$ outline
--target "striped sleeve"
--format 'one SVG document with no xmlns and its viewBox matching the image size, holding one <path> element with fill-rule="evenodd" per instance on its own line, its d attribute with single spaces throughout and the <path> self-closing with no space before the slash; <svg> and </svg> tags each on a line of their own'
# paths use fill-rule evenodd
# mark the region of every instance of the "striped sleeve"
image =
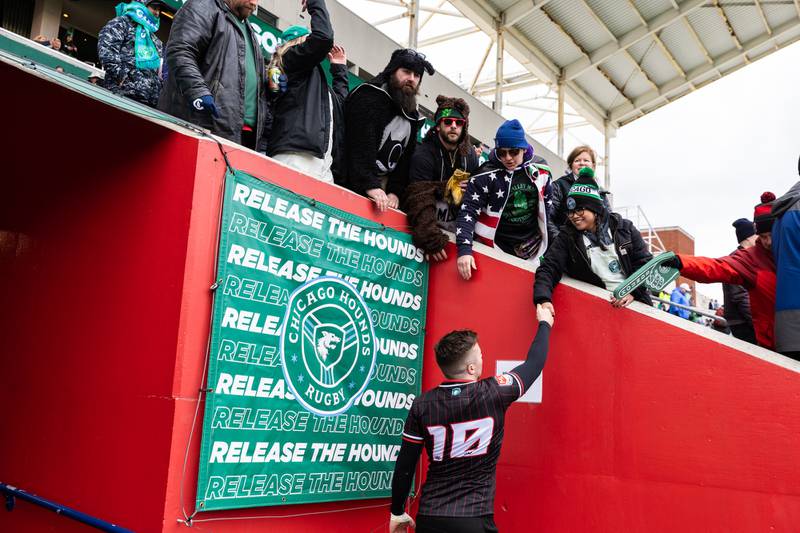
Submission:
<svg viewBox="0 0 800 533">
<path fill-rule="evenodd" d="M 402 438 L 403 440 L 413 444 L 422 444 L 424 440 L 419 414 L 419 403 L 416 398 L 409 411 L 402 434 Z"/>
</svg>

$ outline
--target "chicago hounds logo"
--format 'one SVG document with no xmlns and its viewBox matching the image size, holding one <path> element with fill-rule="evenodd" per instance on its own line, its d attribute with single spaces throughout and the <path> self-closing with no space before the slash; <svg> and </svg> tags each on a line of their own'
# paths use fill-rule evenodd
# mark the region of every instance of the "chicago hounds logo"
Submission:
<svg viewBox="0 0 800 533">
<path fill-rule="evenodd" d="M 289 298 L 281 338 L 281 354 L 283 371 L 286 382 L 300 404 L 313 413 L 320 415 L 335 415 L 345 412 L 366 389 L 376 361 L 376 337 L 368 308 L 354 286 L 340 279 L 333 277 L 320 277 L 298 287 Z"/>
</svg>

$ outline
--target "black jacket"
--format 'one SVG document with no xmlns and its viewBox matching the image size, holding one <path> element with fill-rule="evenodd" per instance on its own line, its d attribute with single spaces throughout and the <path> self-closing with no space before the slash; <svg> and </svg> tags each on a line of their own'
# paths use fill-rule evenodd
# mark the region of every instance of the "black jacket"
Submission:
<svg viewBox="0 0 800 533">
<path fill-rule="evenodd" d="M 363 195 L 367 189 L 381 188 L 381 176 L 388 176 L 386 192 L 402 197 L 408 183 L 409 165 L 416 143 L 417 135 L 421 124 L 424 120 L 417 111 L 411 114 L 406 114 L 399 104 L 395 102 L 384 88 L 369 82 L 360 85 L 351 92 L 345 104 L 345 116 L 348 187 L 358 193 Z"/>
<path fill-rule="evenodd" d="M 419 181 L 446 181 L 452 176 L 454 169 L 449 156 L 445 154 L 446 151 L 442 144 L 438 134 L 434 130 L 433 134 L 428 134 L 423 141 L 415 149 L 410 163 L 409 182 L 413 183 Z M 472 174 L 477 170 L 479 163 L 477 156 L 472 149 L 465 155 L 455 154 L 455 168 L 460 169 Z"/>
<path fill-rule="evenodd" d="M 167 47 L 166 58 L 169 74 L 159 100 L 159 109 L 209 130 L 213 133 L 239 143 L 244 122 L 245 68 L 245 37 L 237 24 L 235 16 L 223 0 L 190 0 L 175 15 Z M 258 96 L 256 141 L 261 139 L 269 110 L 267 105 L 264 78 L 265 74 L 264 61 L 257 36 L 246 23 L 252 41 L 258 79 Z M 220 114 L 220 118 L 195 110 L 191 105 L 194 100 L 205 95 L 212 95 Z"/>
<path fill-rule="evenodd" d="M 549 230 L 553 237 L 558 234 L 562 226 L 568 222 L 567 218 L 566 199 L 572 185 L 575 183 L 576 177 L 572 171 L 568 171 L 563 176 L 552 182 L 551 201 L 548 214 L 548 218 Z M 605 209 L 610 210 L 610 206 L 606 197 L 607 191 L 601 190 L 601 195 Z"/>
<path fill-rule="evenodd" d="M 545 254 L 543 259 L 535 274 L 534 291 L 534 304 L 552 301 L 552 292 L 564 273 L 575 279 L 605 288 L 604 284 L 591 268 L 582 233 L 576 230 L 572 224 L 565 224 Z M 610 213 L 609 229 L 613 238 L 615 249 L 620 261 L 623 274 L 627 277 L 647 263 L 652 257 L 640 234 L 631 221 L 624 219 L 617 213 Z M 652 301 L 645 287 L 641 286 L 633 292 L 634 299 L 652 306 Z"/>
<path fill-rule="evenodd" d="M 273 123 L 267 147 L 267 155 L 296 151 L 312 153 L 315 157 L 322 158 L 328 149 L 331 114 L 329 102 L 333 102 L 333 144 L 332 155 L 334 159 L 333 171 L 337 169 L 337 162 L 343 158 L 344 128 L 343 105 L 348 93 L 347 65 L 331 64 L 332 88 L 328 86 L 321 63 L 333 46 L 334 34 L 324 0 L 309 0 L 307 6 L 311 19 L 311 32 L 305 41 L 288 49 L 283 56 L 283 71 L 288 79 L 287 91 L 278 97 L 273 104 Z"/>
<path fill-rule="evenodd" d="M 722 284 L 724 303 L 724 316 L 729 326 L 735 326 L 745 324 L 749 324 L 752 328 L 752 317 L 750 307 L 749 295 L 747 291 L 743 286 L 726 283 Z"/>
</svg>

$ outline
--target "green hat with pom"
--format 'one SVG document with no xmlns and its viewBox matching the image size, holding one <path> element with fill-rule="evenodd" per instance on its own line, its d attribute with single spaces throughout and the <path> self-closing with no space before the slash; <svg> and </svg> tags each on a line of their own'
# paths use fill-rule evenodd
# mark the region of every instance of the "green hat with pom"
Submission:
<svg viewBox="0 0 800 533">
<path fill-rule="evenodd" d="M 593 169 L 589 167 L 582 167 L 579 172 L 578 177 L 570 189 L 567 196 L 566 203 L 567 210 L 570 211 L 582 208 L 587 209 L 599 214 L 603 212 L 604 208 L 598 185 L 594 178 L 595 174 Z"/>
</svg>

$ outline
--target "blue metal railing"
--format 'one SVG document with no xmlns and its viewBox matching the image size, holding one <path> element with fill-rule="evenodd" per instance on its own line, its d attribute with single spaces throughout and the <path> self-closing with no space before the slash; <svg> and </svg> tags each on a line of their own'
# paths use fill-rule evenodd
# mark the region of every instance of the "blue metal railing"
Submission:
<svg viewBox="0 0 800 533">
<path fill-rule="evenodd" d="M 105 532 L 116 533 L 134 533 L 133 531 L 99 519 L 71 508 L 56 503 L 24 491 L 16 487 L 0 482 L 0 491 L 5 497 L 5 506 L 8 511 L 12 511 L 15 506 L 15 499 L 17 498 L 29 502 L 66 517 L 85 524 Z"/>
</svg>

